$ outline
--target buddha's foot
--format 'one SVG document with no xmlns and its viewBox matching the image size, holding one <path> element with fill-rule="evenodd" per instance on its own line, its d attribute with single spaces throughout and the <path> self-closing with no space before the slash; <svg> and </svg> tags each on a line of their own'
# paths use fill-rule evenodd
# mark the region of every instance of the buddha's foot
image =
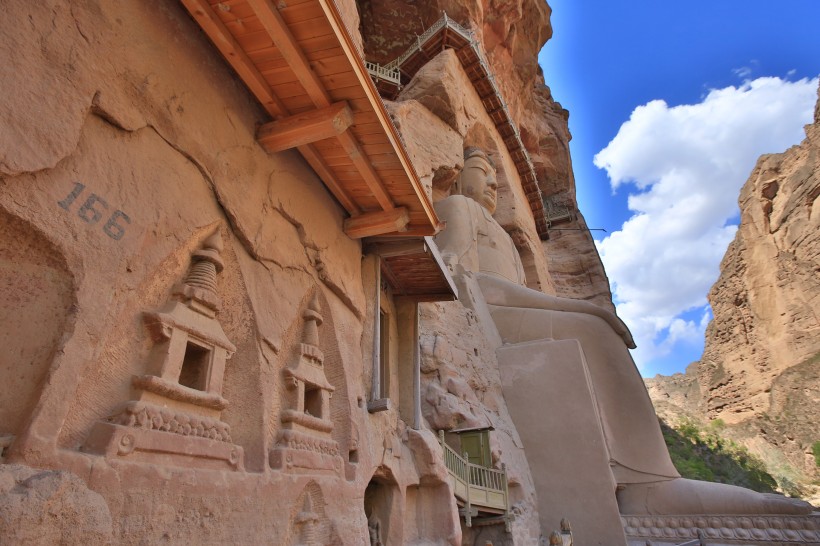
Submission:
<svg viewBox="0 0 820 546">
<path fill-rule="evenodd" d="M 744 488 L 722 484 L 678 478 L 664 481 L 626 485 L 616 494 L 621 514 L 640 515 L 644 514 L 661 515 L 724 514 L 781 514 L 802 515 L 812 513 L 813 507 L 809 503 L 777 494 L 758 493 Z"/>
</svg>

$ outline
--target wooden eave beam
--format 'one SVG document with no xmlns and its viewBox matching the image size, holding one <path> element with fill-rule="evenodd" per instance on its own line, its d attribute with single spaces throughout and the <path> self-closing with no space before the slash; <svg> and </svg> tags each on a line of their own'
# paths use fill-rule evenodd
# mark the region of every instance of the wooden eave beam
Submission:
<svg viewBox="0 0 820 546">
<path fill-rule="evenodd" d="M 389 210 L 393 210 L 395 206 L 392 200 L 366 154 L 360 147 L 354 136 L 348 131 L 338 135 L 338 140 L 346 152 L 357 169 L 379 204 L 385 211 Z"/>
<path fill-rule="evenodd" d="M 273 153 L 337 136 L 353 124 L 353 113 L 346 102 L 339 102 L 326 107 L 282 118 L 263 125 L 257 130 L 257 140 L 267 150 Z"/>
<path fill-rule="evenodd" d="M 400 207 L 385 211 L 369 212 L 344 220 L 344 231 L 350 237 L 356 239 L 360 238 L 385 234 L 404 230 L 409 222 L 409 215 L 408 210 L 404 207 Z"/>
<path fill-rule="evenodd" d="M 426 252 L 427 248 L 422 238 L 404 239 L 397 241 L 387 241 L 383 240 L 369 244 L 364 250 L 368 253 L 372 253 L 377 254 L 383 258 L 387 258 L 418 255 Z"/>
</svg>

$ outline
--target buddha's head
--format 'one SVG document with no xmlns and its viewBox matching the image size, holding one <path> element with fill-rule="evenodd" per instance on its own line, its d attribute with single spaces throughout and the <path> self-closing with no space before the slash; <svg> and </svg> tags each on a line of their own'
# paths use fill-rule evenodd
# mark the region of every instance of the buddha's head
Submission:
<svg viewBox="0 0 820 546">
<path fill-rule="evenodd" d="M 498 186 L 495 165 L 482 149 L 471 147 L 464 150 L 464 167 L 459 176 L 458 186 L 461 194 L 476 201 L 491 214 L 495 212 L 497 200 L 497 190 Z"/>
</svg>

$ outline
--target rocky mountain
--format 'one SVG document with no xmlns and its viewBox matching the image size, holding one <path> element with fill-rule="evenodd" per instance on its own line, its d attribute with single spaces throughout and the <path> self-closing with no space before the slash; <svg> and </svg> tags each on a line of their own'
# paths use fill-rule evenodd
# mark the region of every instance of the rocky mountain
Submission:
<svg viewBox="0 0 820 546">
<path fill-rule="evenodd" d="M 659 414 L 673 420 L 682 415 L 712 421 L 720 419 L 727 425 L 724 433 L 740 441 L 765 460 L 782 486 L 809 484 L 820 476 L 813 449 L 820 437 L 820 264 L 820 101 L 813 124 L 806 126 L 806 140 L 783 153 L 762 156 L 740 193 L 741 222 L 734 241 L 730 245 L 721 264 L 721 275 L 708 295 L 715 317 L 707 329 L 704 353 L 700 361 L 691 365 L 684 374 L 650 379 L 646 382 Z"/>
</svg>

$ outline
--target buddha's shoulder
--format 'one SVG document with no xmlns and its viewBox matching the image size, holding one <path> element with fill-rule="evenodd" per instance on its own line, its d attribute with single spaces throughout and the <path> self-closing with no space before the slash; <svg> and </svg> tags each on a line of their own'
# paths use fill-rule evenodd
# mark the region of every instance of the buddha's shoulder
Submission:
<svg viewBox="0 0 820 546">
<path fill-rule="evenodd" d="M 471 198 L 461 195 L 452 195 L 435 203 L 434 208 L 438 214 L 442 215 L 462 212 L 465 213 L 473 213 L 481 208 L 481 205 Z"/>
</svg>

